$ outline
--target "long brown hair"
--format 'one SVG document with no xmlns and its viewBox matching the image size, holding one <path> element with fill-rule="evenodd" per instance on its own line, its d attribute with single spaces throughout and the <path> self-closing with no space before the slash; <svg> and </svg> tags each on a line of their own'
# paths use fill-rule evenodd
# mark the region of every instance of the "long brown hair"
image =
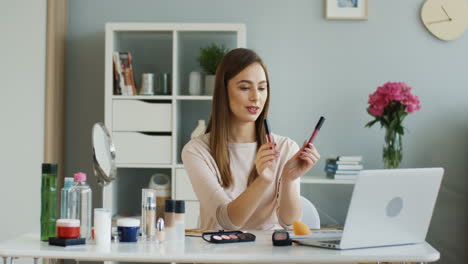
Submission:
<svg viewBox="0 0 468 264">
<path fill-rule="evenodd" d="M 254 51 L 243 48 L 238 48 L 231 51 L 224 56 L 216 71 L 215 84 L 211 114 L 210 119 L 207 126 L 206 133 L 210 133 L 210 139 L 209 139 L 211 154 L 215 160 L 221 174 L 221 185 L 225 188 L 230 187 L 233 183 L 233 179 L 230 167 L 230 160 L 228 148 L 229 125 L 231 121 L 231 110 L 229 106 L 228 85 L 228 81 L 234 77 L 248 66 L 254 63 L 259 63 L 262 67 L 266 76 L 268 95 L 263 110 L 255 122 L 256 132 L 257 149 L 266 142 L 266 134 L 264 126 L 264 120 L 267 116 L 268 112 L 270 97 L 270 85 L 267 70 L 262 60 Z M 248 184 L 252 183 L 258 176 L 255 165 L 249 175 Z"/>
</svg>

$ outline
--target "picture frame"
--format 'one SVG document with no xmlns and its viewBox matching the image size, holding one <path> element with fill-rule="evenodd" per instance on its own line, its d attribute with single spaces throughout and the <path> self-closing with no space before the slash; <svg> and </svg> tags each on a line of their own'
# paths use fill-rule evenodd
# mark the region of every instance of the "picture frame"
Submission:
<svg viewBox="0 0 468 264">
<path fill-rule="evenodd" d="M 326 4 L 325 5 L 325 11 L 326 19 L 331 20 L 368 20 L 368 0 L 325 0 Z"/>
</svg>

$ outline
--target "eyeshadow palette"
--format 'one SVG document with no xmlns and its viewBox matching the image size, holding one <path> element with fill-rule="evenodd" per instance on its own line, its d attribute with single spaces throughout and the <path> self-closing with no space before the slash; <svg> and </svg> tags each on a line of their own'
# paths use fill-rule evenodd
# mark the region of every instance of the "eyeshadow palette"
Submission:
<svg viewBox="0 0 468 264">
<path fill-rule="evenodd" d="M 250 233 L 245 233 L 241 231 L 224 231 L 222 230 L 218 232 L 210 232 L 204 233 L 202 234 L 202 238 L 206 241 L 212 243 L 227 243 L 244 242 L 248 242 L 255 241 L 256 237 L 256 236 Z"/>
</svg>

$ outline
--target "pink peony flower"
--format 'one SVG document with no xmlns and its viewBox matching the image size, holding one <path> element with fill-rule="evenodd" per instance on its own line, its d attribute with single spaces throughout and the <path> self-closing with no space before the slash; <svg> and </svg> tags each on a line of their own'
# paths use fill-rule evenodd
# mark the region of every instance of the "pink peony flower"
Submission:
<svg viewBox="0 0 468 264">
<path fill-rule="evenodd" d="M 372 107 L 372 106 L 368 108 L 369 112 L 374 116 L 381 116 L 383 113 L 384 112 L 384 108 Z"/>
<path fill-rule="evenodd" d="M 407 113 L 412 113 L 417 110 L 421 109 L 419 98 L 411 93 L 412 88 L 403 82 L 388 82 L 383 85 L 378 87 L 375 92 L 369 95 L 368 103 L 369 105 L 368 110 L 371 115 L 376 116 L 381 116 L 385 111 L 385 107 L 396 107 L 401 104 L 407 106 L 404 108 Z M 398 107 L 394 109 L 397 111 Z"/>
</svg>

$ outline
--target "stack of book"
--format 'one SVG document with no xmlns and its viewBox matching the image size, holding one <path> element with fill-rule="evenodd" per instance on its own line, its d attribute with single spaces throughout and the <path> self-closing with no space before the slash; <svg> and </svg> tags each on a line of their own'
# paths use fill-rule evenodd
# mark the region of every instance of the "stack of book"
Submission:
<svg viewBox="0 0 468 264">
<path fill-rule="evenodd" d="M 126 96 L 137 95 L 137 90 L 136 88 L 134 75 L 132 57 L 130 52 L 120 52 L 114 51 L 112 55 L 113 55 L 114 80 L 113 86 L 113 91 L 114 95 L 124 95 Z"/>
<path fill-rule="evenodd" d="M 362 161 L 362 156 L 339 156 L 335 157 L 327 158 L 326 162 L 325 171 L 328 177 L 334 179 L 342 179 L 351 180 L 355 179 L 359 173 L 363 168 Z"/>
</svg>

